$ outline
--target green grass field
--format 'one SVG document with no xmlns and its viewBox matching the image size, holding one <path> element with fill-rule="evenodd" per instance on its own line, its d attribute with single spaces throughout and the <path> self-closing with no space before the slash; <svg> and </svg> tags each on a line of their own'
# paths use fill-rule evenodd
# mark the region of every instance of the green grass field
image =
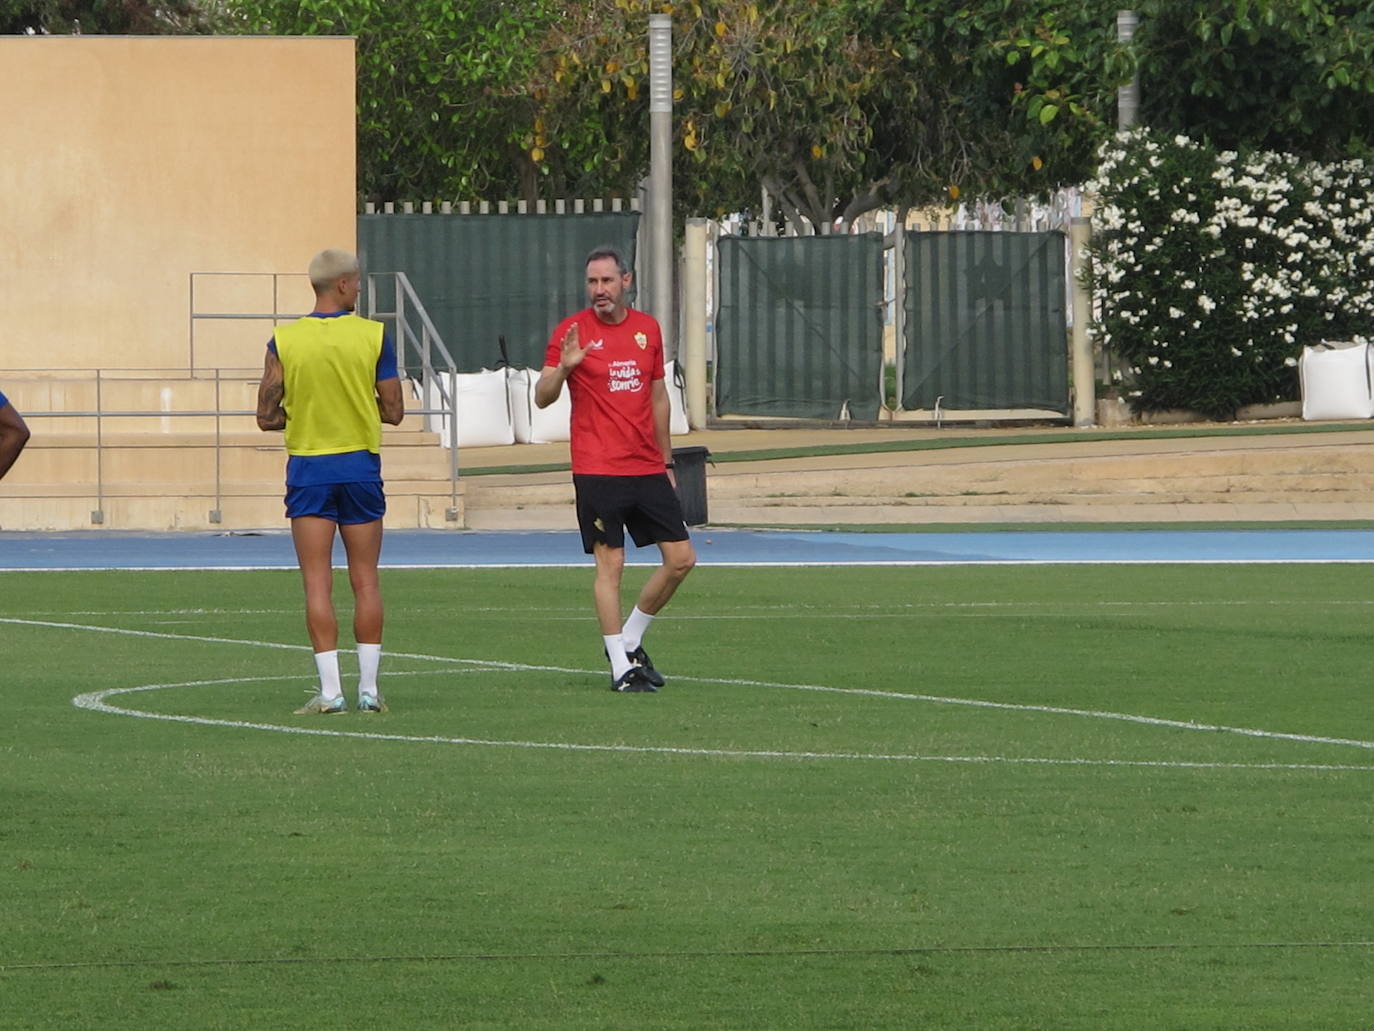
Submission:
<svg viewBox="0 0 1374 1031">
<path fill-rule="evenodd" d="M 1374 779 L 1370 570 L 1333 566 L 698 569 L 646 643 L 670 682 L 658 695 L 614 696 L 607 686 L 585 570 L 387 572 L 387 715 L 291 716 L 313 684 L 295 573 L 0 573 L 0 678 L 4 686 L 0 1028 L 1033 1029 L 1351 1029 L 1371 1027 L 1371 820 Z"/>
</svg>

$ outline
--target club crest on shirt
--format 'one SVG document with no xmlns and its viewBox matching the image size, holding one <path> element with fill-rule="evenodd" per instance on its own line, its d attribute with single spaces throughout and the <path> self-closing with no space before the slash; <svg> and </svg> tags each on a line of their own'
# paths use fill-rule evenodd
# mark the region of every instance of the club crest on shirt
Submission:
<svg viewBox="0 0 1374 1031">
<path fill-rule="evenodd" d="M 634 339 L 636 343 L 641 350 L 646 349 L 647 345 L 647 335 L 642 332 L 636 332 L 634 335 Z"/>
</svg>

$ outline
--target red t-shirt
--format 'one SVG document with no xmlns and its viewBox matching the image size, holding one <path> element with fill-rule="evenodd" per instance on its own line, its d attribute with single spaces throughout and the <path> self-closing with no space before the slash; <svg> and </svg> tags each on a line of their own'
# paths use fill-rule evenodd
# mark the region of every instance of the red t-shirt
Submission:
<svg viewBox="0 0 1374 1031">
<path fill-rule="evenodd" d="M 556 367 L 560 363 L 563 337 L 574 322 L 579 324 L 580 345 L 589 351 L 567 379 L 571 402 L 570 450 L 574 474 L 633 476 L 664 473 L 664 456 L 656 437 L 651 399 L 652 382 L 664 378 L 663 346 L 659 324 L 650 314 L 627 308 L 626 318 L 618 325 L 607 324 L 590 307 L 561 321 L 552 334 L 546 352 L 545 366 Z"/>
</svg>

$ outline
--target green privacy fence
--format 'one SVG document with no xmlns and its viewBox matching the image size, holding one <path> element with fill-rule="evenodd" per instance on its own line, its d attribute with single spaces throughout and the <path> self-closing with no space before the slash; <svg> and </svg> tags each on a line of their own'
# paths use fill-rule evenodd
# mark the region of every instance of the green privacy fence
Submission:
<svg viewBox="0 0 1374 1031">
<path fill-rule="evenodd" d="M 717 246 L 719 301 L 715 322 L 716 345 L 715 394 L 716 414 L 836 419 L 846 407 L 852 419 L 876 420 L 881 405 L 883 285 L 883 235 L 868 233 L 839 236 L 786 238 L 722 237 Z"/>
<path fill-rule="evenodd" d="M 562 317 L 587 306 L 583 276 L 586 254 L 603 243 L 618 247 L 633 268 L 640 213 L 632 212 L 532 215 L 367 214 L 358 217 L 359 254 L 367 273 L 403 272 L 409 278 L 459 368 L 464 373 L 496 365 L 500 359 L 499 338 L 505 337 L 512 366 L 541 368 L 550 332 Z M 394 297 L 377 297 L 378 309 L 395 311 Z"/>
<path fill-rule="evenodd" d="M 901 350 L 899 398 L 903 409 L 1037 409 L 1070 414 L 1067 360 L 1065 235 L 1060 232 L 953 231 L 905 233 L 905 342 L 897 342 Z"/>
</svg>

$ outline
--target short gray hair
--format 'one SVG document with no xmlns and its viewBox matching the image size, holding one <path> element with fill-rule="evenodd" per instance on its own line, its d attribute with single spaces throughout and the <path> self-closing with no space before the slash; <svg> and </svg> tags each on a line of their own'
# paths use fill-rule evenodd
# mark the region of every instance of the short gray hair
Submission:
<svg viewBox="0 0 1374 1031">
<path fill-rule="evenodd" d="M 609 258 L 615 261 L 620 275 L 628 275 L 631 270 L 626 260 L 619 249 L 610 245 L 601 245 L 591 251 L 584 262 L 584 268 L 594 261 Z"/>
<path fill-rule="evenodd" d="M 326 249 L 314 256 L 309 264 L 308 273 L 311 284 L 317 291 L 328 289 L 339 279 L 359 272 L 360 268 L 358 258 L 350 252 L 339 249 Z"/>
</svg>

